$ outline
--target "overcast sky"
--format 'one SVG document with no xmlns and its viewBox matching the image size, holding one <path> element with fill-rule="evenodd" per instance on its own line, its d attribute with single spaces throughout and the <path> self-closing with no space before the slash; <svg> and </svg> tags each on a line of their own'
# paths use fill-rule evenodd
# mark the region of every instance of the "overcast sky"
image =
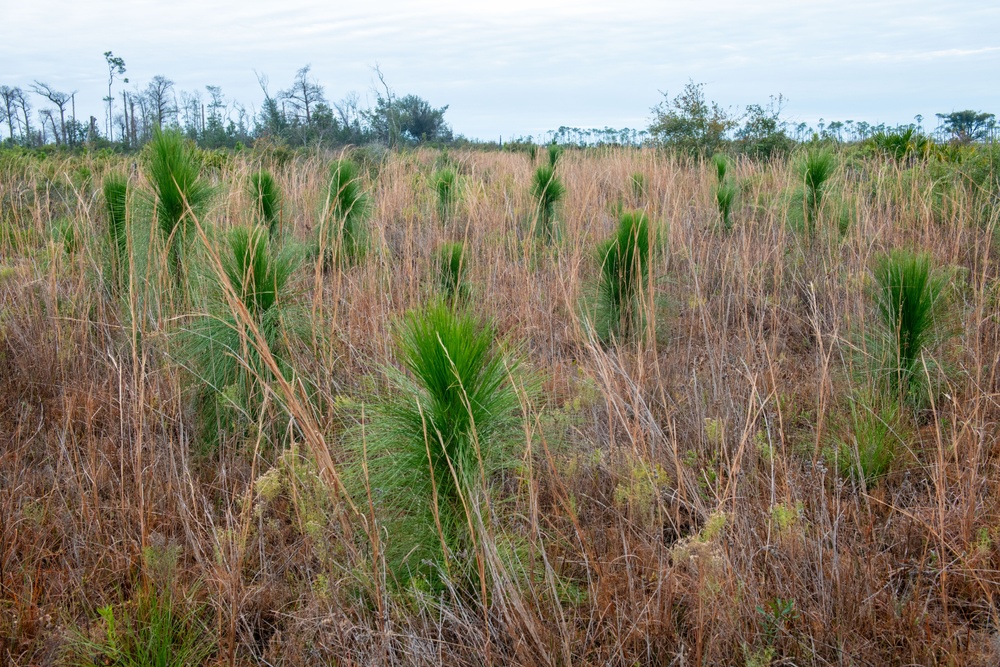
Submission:
<svg viewBox="0 0 1000 667">
<path fill-rule="evenodd" d="M 289 85 L 297 69 L 307 63 L 332 102 L 355 90 L 364 102 L 373 100 L 373 65 L 378 64 L 396 94 L 418 93 L 435 106 L 450 105 L 446 117 L 458 134 L 487 139 L 542 133 L 560 126 L 644 128 L 650 121 L 650 108 L 667 92 L 673 98 L 689 79 L 705 83 L 706 97 L 736 109 L 780 93 L 788 100 L 784 112 L 791 121 L 846 120 L 905 124 L 921 113 L 932 127 L 934 113 L 970 108 L 1000 113 L 1000 2 L 937 1 L 835 2 L 802 0 L 667 2 L 568 0 L 500 0 L 487 3 L 468 0 L 352 2 L 329 0 L 126 0 L 32 0 L 0 0 L 0 84 L 26 86 L 36 79 L 67 92 L 77 91 L 77 116 L 103 118 L 101 98 L 107 94 L 107 68 L 102 53 L 110 50 L 125 60 L 130 81 L 143 87 L 157 73 L 174 81 L 178 91 L 220 85 L 225 95 L 257 110 L 262 97 L 254 71 L 268 75 L 272 93 Z"/>
</svg>

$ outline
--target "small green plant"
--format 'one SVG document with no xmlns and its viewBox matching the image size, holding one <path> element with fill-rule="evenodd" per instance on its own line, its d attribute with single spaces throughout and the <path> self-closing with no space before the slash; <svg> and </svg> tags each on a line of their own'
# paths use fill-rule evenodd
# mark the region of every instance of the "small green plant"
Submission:
<svg viewBox="0 0 1000 667">
<path fill-rule="evenodd" d="M 495 487 L 499 476 L 515 467 L 517 460 L 513 448 L 518 436 L 519 399 L 511 379 L 518 376 L 519 362 L 501 353 L 492 326 L 466 310 L 455 310 L 439 302 L 421 310 L 409 312 L 396 328 L 397 358 L 406 372 L 386 369 L 394 391 L 392 396 L 372 408 L 364 437 L 368 458 L 368 488 L 378 492 L 380 517 L 389 527 L 385 556 L 398 585 L 405 587 L 416 585 L 437 587 L 443 574 L 459 585 L 476 581 L 473 555 L 479 547 L 483 524 L 489 524 L 488 508 L 496 509 Z"/>
<path fill-rule="evenodd" d="M 212 194 L 211 186 L 201 177 L 197 149 L 187 143 L 179 130 L 156 131 L 149 145 L 150 155 L 148 177 L 154 191 L 157 226 L 168 248 L 168 258 L 177 287 L 182 287 L 185 281 L 183 256 L 186 248 L 192 216 L 197 217 L 204 213 Z"/>
<path fill-rule="evenodd" d="M 203 664 L 215 651 L 216 646 L 207 625 L 210 621 L 206 607 L 176 594 L 172 573 L 176 560 L 175 554 L 169 560 L 170 573 L 154 574 L 151 580 L 140 585 L 135 598 L 117 605 L 105 605 L 97 610 L 103 625 L 101 637 L 96 640 L 79 633 L 69 643 L 65 655 L 67 664 L 82 667 L 101 667 L 108 665 L 123 667 L 186 667 Z M 148 548 L 145 555 L 147 560 L 158 558 Z"/>
<path fill-rule="evenodd" d="M 730 181 L 726 181 L 718 184 L 715 188 L 715 196 L 721 223 L 723 229 L 727 232 L 733 228 L 732 211 L 739 194 L 740 190 L 738 185 Z"/>
<path fill-rule="evenodd" d="M 935 361 L 928 355 L 947 333 L 944 326 L 948 318 L 946 293 L 947 278 L 944 273 L 933 268 L 929 255 L 896 249 L 876 261 L 873 273 L 872 299 L 876 313 L 874 333 L 870 341 L 876 365 L 876 374 L 893 396 L 919 404 L 927 397 L 925 364 L 929 370 L 935 368 Z"/>
<path fill-rule="evenodd" d="M 199 413 L 205 435 L 211 442 L 220 429 L 240 420 L 240 415 L 253 415 L 263 399 L 262 384 L 275 378 L 261 354 L 264 345 L 278 364 L 279 372 L 285 373 L 285 340 L 289 313 L 287 284 L 295 266 L 291 249 L 275 254 L 263 228 L 237 227 L 229 233 L 221 257 L 223 271 L 215 298 L 215 313 L 197 319 L 183 335 L 184 348 L 197 381 Z M 224 293 L 229 287 L 240 303 L 234 304 L 227 301 Z M 261 336 L 259 340 L 249 327 L 248 317 Z"/>
<path fill-rule="evenodd" d="M 716 170 L 717 183 L 714 187 L 714 194 L 719 213 L 719 217 L 723 230 L 727 232 L 731 230 L 733 225 L 732 212 L 734 206 L 740 192 L 739 186 L 727 177 L 729 168 L 729 160 L 723 153 L 717 153 L 711 158 Z"/>
<path fill-rule="evenodd" d="M 365 254 L 367 247 L 367 232 L 365 223 L 370 207 L 370 200 L 363 188 L 357 167 L 353 162 L 347 159 L 342 159 L 332 163 L 330 171 L 330 179 L 325 199 L 323 213 L 319 227 L 320 233 L 317 243 L 317 252 L 322 254 L 324 265 L 329 266 L 335 258 L 344 263 L 355 263 Z"/>
<path fill-rule="evenodd" d="M 562 153 L 562 150 L 554 140 L 547 148 L 548 162 L 549 166 L 554 169 Z"/>
<path fill-rule="evenodd" d="M 554 226 L 555 208 L 565 195 L 565 187 L 551 165 L 544 165 L 537 168 L 534 175 L 531 192 L 536 202 L 537 215 L 536 220 L 536 232 L 551 240 L 555 235 Z"/>
<path fill-rule="evenodd" d="M 438 210 L 441 220 L 447 222 L 450 218 L 453 212 L 458 196 L 458 185 L 456 172 L 450 168 L 444 168 L 436 173 L 434 179 L 434 185 L 438 201 Z"/>
<path fill-rule="evenodd" d="M 465 298 L 469 289 L 465 280 L 465 275 L 467 270 L 464 244 L 456 243 L 445 243 L 439 248 L 437 256 L 437 265 L 439 285 L 448 303 L 455 303 Z"/>
<path fill-rule="evenodd" d="M 70 256 L 75 255 L 80 246 L 80 241 L 74 221 L 68 217 L 61 217 L 52 222 L 51 234 L 54 242 L 61 245 L 65 253 Z"/>
<path fill-rule="evenodd" d="M 817 219 L 819 214 L 827 186 L 837 167 L 837 161 L 833 153 L 823 149 L 815 149 L 807 152 L 799 165 L 798 169 L 802 184 L 802 199 L 803 213 L 805 220 L 806 232 L 811 239 L 815 232 Z"/>
<path fill-rule="evenodd" d="M 726 181 L 726 179 L 728 168 L 728 158 L 723 153 L 717 153 L 712 156 L 712 162 L 716 169 L 717 183 L 720 185 Z"/>
<path fill-rule="evenodd" d="M 267 228 L 272 239 L 276 239 L 280 232 L 282 199 L 281 190 L 271 173 L 263 168 L 250 174 L 249 193 L 254 203 L 254 210 L 256 222 Z"/>
<path fill-rule="evenodd" d="M 125 175 L 118 173 L 113 173 L 105 177 L 102 188 L 105 204 L 105 210 L 107 218 L 107 244 L 110 260 L 113 284 L 120 286 L 124 272 L 128 267 L 128 255 L 127 204 L 129 189 L 128 179 Z"/>
<path fill-rule="evenodd" d="M 649 220 L 644 212 L 629 211 L 621 214 L 616 234 L 599 245 L 597 252 L 600 269 L 597 297 L 593 314 L 593 324 L 596 334 L 600 340 L 607 343 L 615 339 L 624 340 L 630 337 L 640 328 L 642 311 L 640 300 L 641 290 L 648 280 L 649 270 L 650 240 Z"/>
<path fill-rule="evenodd" d="M 884 396 L 877 392 L 868 390 L 856 392 L 851 396 L 848 420 L 848 434 L 840 440 L 838 455 L 838 464 L 842 475 L 859 481 L 867 488 L 872 486 L 891 469 L 899 448 L 905 445 L 905 421 L 896 398 Z"/>
<path fill-rule="evenodd" d="M 537 160 L 537 150 L 538 148 L 536 144 L 530 143 L 527 147 L 527 154 L 531 165 L 535 164 Z"/>
</svg>

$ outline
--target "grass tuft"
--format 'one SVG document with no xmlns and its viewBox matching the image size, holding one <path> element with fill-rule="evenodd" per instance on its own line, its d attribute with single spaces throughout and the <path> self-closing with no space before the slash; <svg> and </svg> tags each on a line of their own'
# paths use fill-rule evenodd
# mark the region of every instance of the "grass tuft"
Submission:
<svg viewBox="0 0 1000 667">
<path fill-rule="evenodd" d="M 647 214 L 636 211 L 629 211 L 621 214 L 618 227 L 614 235 L 598 246 L 597 256 L 601 267 L 596 301 L 593 316 L 593 323 L 597 337 L 605 343 L 627 340 L 641 328 L 642 310 L 639 296 L 649 274 L 650 237 L 649 222 Z"/>
</svg>

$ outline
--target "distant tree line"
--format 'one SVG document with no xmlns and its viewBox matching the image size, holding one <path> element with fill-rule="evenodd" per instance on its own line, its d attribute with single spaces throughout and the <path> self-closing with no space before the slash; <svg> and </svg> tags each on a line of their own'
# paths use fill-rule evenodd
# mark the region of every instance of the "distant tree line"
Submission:
<svg viewBox="0 0 1000 667">
<path fill-rule="evenodd" d="M 337 103 L 328 101 L 323 86 L 314 78 L 308 65 L 298 70 L 289 88 L 271 92 L 267 76 L 257 75 L 265 99 L 256 114 L 241 103 L 227 99 L 220 86 L 206 85 L 204 92 L 177 90 L 173 81 L 162 75 L 154 76 L 144 87 L 128 81 L 125 61 L 108 50 L 104 55 L 108 69 L 108 87 L 103 118 L 77 119 L 74 92 L 59 91 L 45 82 L 36 81 L 26 89 L 18 86 L 0 85 L 0 138 L 5 144 L 35 147 L 51 144 L 62 146 L 115 147 L 128 150 L 143 146 L 158 128 L 178 129 L 204 148 L 234 148 L 264 137 L 294 146 L 379 143 L 389 146 L 409 145 L 427 142 L 450 142 L 455 138 L 444 118 L 447 106 L 437 108 L 417 95 L 396 96 L 376 67 L 382 90 L 375 90 L 375 107 L 363 108 L 356 93 L 351 93 Z"/>
<path fill-rule="evenodd" d="M 939 140 L 963 144 L 996 140 L 997 126 L 995 114 L 978 111 L 967 110 L 936 114 L 940 124 L 933 132 L 925 133 L 922 116 L 915 116 L 914 123 L 894 126 L 850 120 L 825 122 L 822 118 L 815 128 L 805 123 L 794 125 L 783 119 L 781 114 L 785 100 L 782 96 L 772 97 L 766 105 L 749 104 L 742 113 L 734 112 L 706 99 L 703 84 L 689 81 L 681 93 L 672 98 L 664 94 L 664 99 L 652 109 L 653 118 L 648 130 L 649 142 L 667 146 L 689 154 L 710 155 L 725 148 L 760 159 L 766 159 L 789 152 L 798 142 L 814 140 L 842 142 L 864 141 L 882 135 L 905 132 L 921 135 L 928 134 Z"/>
</svg>

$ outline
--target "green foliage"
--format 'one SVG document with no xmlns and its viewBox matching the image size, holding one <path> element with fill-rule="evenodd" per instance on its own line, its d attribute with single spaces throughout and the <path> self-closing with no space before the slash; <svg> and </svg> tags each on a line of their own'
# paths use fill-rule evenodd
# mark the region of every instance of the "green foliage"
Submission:
<svg viewBox="0 0 1000 667">
<path fill-rule="evenodd" d="M 330 170 L 330 180 L 327 190 L 317 246 L 318 252 L 322 252 L 325 265 L 330 265 L 336 257 L 340 262 L 348 264 L 358 261 L 367 251 L 367 237 L 366 220 L 370 207 L 370 200 L 364 189 L 355 163 L 347 159 L 341 159 L 332 164 Z"/>
<path fill-rule="evenodd" d="M 718 184 L 721 184 L 725 182 L 728 170 L 729 162 L 725 154 L 721 153 L 717 153 L 712 156 L 712 162 L 716 169 L 716 175 Z"/>
<path fill-rule="evenodd" d="M 916 131 L 914 127 L 909 127 L 904 130 L 894 132 L 888 131 L 878 131 L 866 142 L 874 151 L 898 163 L 902 163 L 913 157 L 926 157 L 930 151 L 931 145 L 930 140 Z"/>
<path fill-rule="evenodd" d="M 553 143 L 549 144 L 547 148 L 548 163 L 550 167 L 554 169 L 563 150 L 553 141 Z"/>
<path fill-rule="evenodd" d="M 975 141 L 984 141 L 989 137 L 991 132 L 996 126 L 996 119 L 994 114 L 969 110 L 965 110 L 943 114 L 939 113 L 935 116 L 942 120 L 943 130 L 949 133 L 954 141 L 958 143 L 969 143 Z"/>
<path fill-rule="evenodd" d="M 717 151 L 725 141 L 725 136 L 735 123 L 718 104 L 706 102 L 703 90 L 705 84 L 690 81 L 681 93 L 672 100 L 665 99 L 653 109 L 654 119 L 649 128 L 650 135 L 658 141 L 681 152 L 693 155 L 709 155 Z"/>
<path fill-rule="evenodd" d="M 553 227 L 556 205 L 561 201 L 565 194 L 565 187 L 551 165 L 544 165 L 537 168 L 534 175 L 531 191 L 532 197 L 537 201 L 537 233 L 551 239 L 554 235 Z"/>
<path fill-rule="evenodd" d="M 869 488 L 890 470 L 900 447 L 904 446 L 905 424 L 899 403 L 894 397 L 882 395 L 875 391 L 854 392 L 849 401 L 850 409 L 848 417 L 847 434 L 841 438 L 838 453 L 838 464 L 842 475 L 855 479 Z"/>
<path fill-rule="evenodd" d="M 454 303 L 463 299 L 467 296 L 468 288 L 464 277 L 467 272 L 464 244 L 455 242 L 456 243 L 445 243 L 438 249 L 437 260 L 438 279 L 441 289 L 448 303 Z"/>
<path fill-rule="evenodd" d="M 110 278 L 109 283 L 114 291 L 120 290 L 123 286 L 130 265 L 129 258 L 128 204 L 129 186 L 127 177 L 120 173 L 112 173 L 105 177 L 103 184 L 103 194 L 107 219 L 106 252 L 106 265 Z"/>
<path fill-rule="evenodd" d="M 597 255 L 601 267 L 593 316 L 593 324 L 596 334 L 601 341 L 626 340 L 637 332 L 642 322 L 642 310 L 639 296 L 649 276 L 650 234 L 648 217 L 642 212 L 631 211 L 622 213 L 615 235 L 598 246 Z"/>
<path fill-rule="evenodd" d="M 183 348 L 196 382 L 199 414 L 206 439 L 211 442 L 217 433 L 246 417 L 252 420 L 263 399 L 263 385 L 273 380 L 273 374 L 262 358 L 260 344 L 265 345 L 277 363 L 280 372 L 285 373 L 285 338 L 289 328 L 286 322 L 289 314 L 287 286 L 295 266 L 293 251 L 289 248 L 275 255 L 263 229 L 238 227 L 231 231 L 220 254 L 224 273 L 215 296 L 215 313 L 196 319 L 182 337 Z M 261 336 L 261 342 L 257 341 L 243 316 L 226 301 L 223 291 L 229 285 Z"/>
<path fill-rule="evenodd" d="M 527 154 L 531 165 L 535 164 L 537 160 L 537 145 L 533 143 L 529 143 L 527 147 Z"/>
<path fill-rule="evenodd" d="M 519 399 L 511 379 L 518 376 L 519 363 L 499 352 L 492 326 L 466 310 L 456 311 L 439 302 L 419 311 L 410 311 L 398 326 L 396 336 L 397 357 L 407 373 L 387 369 L 394 393 L 369 411 L 371 419 L 365 431 L 370 489 L 376 496 L 381 519 L 387 526 L 386 558 L 397 584 L 405 588 L 416 583 L 437 587 L 443 573 L 460 586 L 475 582 L 472 555 L 480 541 L 482 525 L 490 522 L 486 503 L 501 474 L 514 468 L 517 458 L 512 448 L 518 437 Z M 495 512 L 497 498 L 489 504 Z"/>
<path fill-rule="evenodd" d="M 837 168 L 837 160 L 833 153 L 823 148 L 808 150 L 799 162 L 797 169 L 802 185 L 792 198 L 792 206 L 801 209 L 789 211 L 795 220 L 801 212 L 804 232 L 811 240 L 815 236 L 817 222 L 829 181 Z"/>
<path fill-rule="evenodd" d="M 168 257 L 177 285 L 181 286 L 184 282 L 183 256 L 192 219 L 203 214 L 212 194 L 211 186 L 200 176 L 200 166 L 197 156 L 197 149 L 186 142 L 182 134 L 176 130 L 161 131 L 157 128 L 148 148 L 150 155 L 147 175 L 154 191 L 157 226 L 168 247 Z"/>
<path fill-rule="evenodd" d="M 738 151 L 754 160 L 767 161 L 784 156 L 791 152 L 796 143 L 786 134 L 786 123 L 780 118 L 783 96 L 771 97 L 768 105 L 751 104 L 746 107 L 743 126 L 735 132 L 735 145 Z"/>
<path fill-rule="evenodd" d="M 276 239 L 280 231 L 279 226 L 281 222 L 282 193 L 272 174 L 268 170 L 261 169 L 251 174 L 249 184 L 249 193 L 255 205 L 254 211 L 257 223 L 267 228 L 272 239 Z"/>
<path fill-rule="evenodd" d="M 941 339 L 947 315 L 947 302 L 946 297 L 947 279 L 943 272 L 933 270 L 929 255 L 897 249 L 877 259 L 873 270 L 874 280 L 872 295 L 876 315 L 871 343 L 877 378 L 890 390 L 890 395 L 909 399 L 919 405 L 926 397 L 924 364 L 934 368 L 934 360 L 925 357 Z"/>
<path fill-rule="evenodd" d="M 437 194 L 439 214 L 442 220 L 447 221 L 451 216 L 458 197 L 458 184 L 456 172 L 450 168 L 443 168 L 434 175 L 434 187 Z"/>
<path fill-rule="evenodd" d="M 74 221 L 68 217 L 60 217 L 52 222 L 51 234 L 54 242 L 61 245 L 66 254 L 71 256 L 75 254 L 79 248 L 80 242 Z"/>
<path fill-rule="evenodd" d="M 207 610 L 204 606 L 179 597 L 175 593 L 172 571 L 176 562 L 176 550 L 169 550 L 165 556 L 159 556 L 151 549 L 146 549 L 146 561 L 161 559 L 168 561 L 162 568 L 170 568 L 167 573 L 155 573 L 150 582 L 140 585 L 136 599 L 117 605 L 107 605 L 98 609 L 103 625 L 103 635 L 95 641 L 79 632 L 70 642 L 66 652 L 66 664 L 82 667 L 102 667 L 109 664 L 118 667 L 186 667 L 203 664 L 215 651 L 215 643 L 207 626 L 209 620 Z"/>
<path fill-rule="evenodd" d="M 725 231 L 730 231 L 733 225 L 732 214 L 732 210 L 740 192 L 739 186 L 731 181 L 727 180 L 716 185 L 714 192 L 722 226 Z"/>
</svg>

